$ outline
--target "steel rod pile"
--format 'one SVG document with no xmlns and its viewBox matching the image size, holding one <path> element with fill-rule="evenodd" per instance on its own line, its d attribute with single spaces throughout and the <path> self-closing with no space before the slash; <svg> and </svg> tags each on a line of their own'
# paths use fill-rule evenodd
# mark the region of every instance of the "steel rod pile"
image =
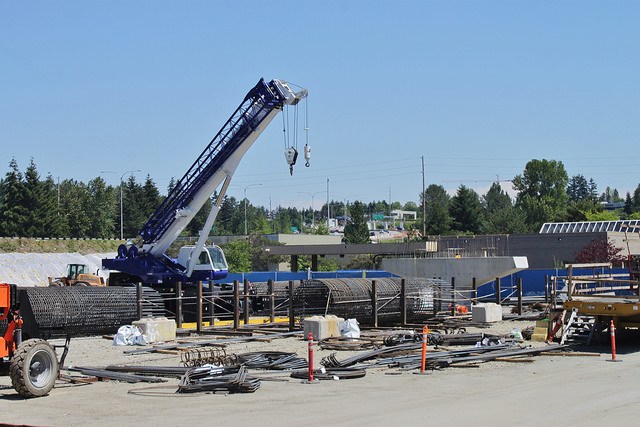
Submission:
<svg viewBox="0 0 640 427">
<path fill-rule="evenodd" d="M 330 313 L 345 318 L 356 318 L 362 324 L 373 324 L 373 309 L 372 280 L 376 281 L 377 312 L 381 324 L 390 324 L 400 322 L 401 312 L 401 279 L 397 278 L 363 279 L 352 278 L 348 279 L 314 279 L 305 281 L 294 291 L 294 307 L 296 314 L 301 316 Z M 431 316 L 441 310 L 442 296 L 450 293 L 450 284 L 445 281 L 434 279 L 411 278 L 405 279 L 407 316 L 408 321 L 416 322 Z"/>
<path fill-rule="evenodd" d="M 211 392 L 216 393 L 220 392 L 225 393 L 251 393 L 256 391 L 260 386 L 260 381 L 256 378 L 248 376 L 246 366 L 229 368 L 199 367 L 189 369 L 182 377 L 176 393 Z"/>
<path fill-rule="evenodd" d="M 352 379 L 361 378 L 365 376 L 367 372 L 363 369 L 349 368 L 332 368 L 321 370 L 322 369 L 314 370 L 314 378 L 320 380 L 333 380 Z M 291 373 L 291 378 L 302 379 L 308 379 L 308 370 L 299 370 Z"/>
<path fill-rule="evenodd" d="M 304 359 L 297 356 L 296 353 L 290 353 L 275 351 L 264 351 L 262 352 L 254 352 L 241 354 L 237 355 L 238 362 L 244 365 L 248 368 L 257 369 L 286 370 L 305 368 L 307 367 L 307 361 Z"/>
<path fill-rule="evenodd" d="M 111 370 L 87 367 L 69 367 L 68 370 L 78 372 L 83 375 L 94 376 L 100 378 L 120 381 L 130 383 L 146 382 L 154 383 L 167 382 L 163 379 L 149 376 L 137 375 L 128 373 L 118 372 Z"/>
</svg>

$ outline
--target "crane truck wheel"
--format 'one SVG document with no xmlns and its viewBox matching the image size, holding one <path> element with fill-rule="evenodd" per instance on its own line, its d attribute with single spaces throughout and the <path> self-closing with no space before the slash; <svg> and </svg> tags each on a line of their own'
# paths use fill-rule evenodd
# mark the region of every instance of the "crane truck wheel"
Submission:
<svg viewBox="0 0 640 427">
<path fill-rule="evenodd" d="M 56 353 L 49 343 L 41 339 L 29 339 L 21 344 L 15 352 L 11 360 L 10 367 L 10 375 L 13 387 L 21 396 L 29 398 L 34 397 L 39 397 L 48 394 L 53 387 L 58 376 L 59 366 Z"/>
</svg>

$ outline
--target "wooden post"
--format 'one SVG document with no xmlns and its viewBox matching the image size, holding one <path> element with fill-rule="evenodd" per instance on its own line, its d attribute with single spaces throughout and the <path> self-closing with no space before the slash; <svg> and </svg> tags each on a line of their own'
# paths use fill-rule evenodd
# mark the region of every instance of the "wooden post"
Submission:
<svg viewBox="0 0 640 427">
<path fill-rule="evenodd" d="M 401 319 L 401 323 L 404 327 L 407 323 L 407 302 L 406 297 L 407 299 L 406 290 L 406 279 L 402 277 L 400 284 L 401 288 L 400 289 L 400 295 Z"/>
<path fill-rule="evenodd" d="M 203 305 L 203 286 L 202 281 L 199 281 L 197 287 L 197 326 L 197 332 L 202 332 L 203 328 L 202 329 Z"/>
<path fill-rule="evenodd" d="M 138 319 L 142 319 L 143 315 L 143 308 L 142 287 L 142 282 L 141 284 L 140 282 L 136 284 L 136 291 L 137 311 L 137 315 Z"/>
<path fill-rule="evenodd" d="M 373 325 L 374 327 L 378 327 L 378 311 L 377 306 L 378 308 L 377 299 L 377 288 L 376 281 L 372 279 L 371 287 L 372 285 L 371 296 L 372 305 Z"/>
<path fill-rule="evenodd" d="M 249 324 L 249 309 L 250 311 L 249 302 L 249 283 L 248 279 L 244 279 L 243 289 L 244 293 L 243 300 L 243 322 L 245 325 Z"/>
<path fill-rule="evenodd" d="M 518 312 L 518 315 L 522 315 L 523 307 L 523 297 L 522 278 L 517 278 L 517 290 L 518 304 L 517 308 Z"/>
<path fill-rule="evenodd" d="M 545 275 L 545 304 L 549 303 L 549 275 Z"/>
<path fill-rule="evenodd" d="M 451 306 L 450 308 L 452 317 L 453 316 L 455 316 L 456 312 L 456 298 L 455 277 L 452 277 L 451 280 Z"/>
<path fill-rule="evenodd" d="M 294 313 L 293 296 L 294 292 L 293 291 L 293 281 L 289 281 L 288 287 L 289 309 L 288 308 L 289 314 L 289 331 L 293 331 L 295 328 L 295 320 Z"/>
<path fill-rule="evenodd" d="M 210 296 L 209 307 L 210 322 L 209 324 L 210 328 L 214 328 L 215 318 L 215 286 L 214 284 L 211 280 L 209 283 L 209 291 L 210 289 L 209 296 Z"/>
<path fill-rule="evenodd" d="M 233 297 L 234 319 L 234 330 L 237 330 L 239 327 L 240 319 L 239 288 L 239 284 L 237 280 L 234 280 L 233 285 Z"/>
<path fill-rule="evenodd" d="M 495 287 L 496 295 L 495 293 L 496 302 L 499 306 L 501 303 L 501 297 L 500 278 L 496 276 Z"/>
<path fill-rule="evenodd" d="M 183 315 L 182 311 L 183 307 L 182 292 L 182 282 L 177 282 L 176 289 L 176 327 L 181 330 L 183 322 Z"/>
<path fill-rule="evenodd" d="M 472 304 L 478 304 L 478 299 L 477 282 L 476 277 L 473 277 L 472 280 Z"/>
<path fill-rule="evenodd" d="M 275 302 L 274 289 L 273 280 L 269 279 L 267 283 L 267 291 L 269 298 L 269 305 L 270 321 L 271 323 L 275 322 Z"/>
</svg>

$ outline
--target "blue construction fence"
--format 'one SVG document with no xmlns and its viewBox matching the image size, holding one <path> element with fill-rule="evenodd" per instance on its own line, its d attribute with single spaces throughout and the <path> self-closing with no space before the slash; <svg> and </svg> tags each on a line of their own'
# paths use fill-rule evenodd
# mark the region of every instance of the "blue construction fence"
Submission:
<svg viewBox="0 0 640 427">
<path fill-rule="evenodd" d="M 506 298 L 509 295 L 507 290 L 512 289 L 515 296 L 515 291 L 518 279 L 522 279 L 523 292 L 523 296 L 545 296 L 545 285 L 547 278 L 554 276 L 567 276 L 567 270 L 563 268 L 556 269 L 532 269 L 524 270 L 506 277 L 500 278 L 500 286 L 502 298 Z M 590 268 L 573 269 L 573 275 L 613 274 L 628 274 L 628 270 L 624 268 L 600 268 L 596 269 Z M 495 279 L 494 281 L 478 287 L 478 297 L 480 298 L 495 295 L 496 289 Z"/>
<path fill-rule="evenodd" d="M 311 271 L 293 272 L 285 272 L 271 271 L 259 272 L 231 273 L 224 279 L 219 282 L 224 283 L 232 283 L 236 280 L 242 282 L 246 279 L 252 282 L 265 282 L 269 280 L 277 281 L 306 280 L 310 278 L 316 279 L 339 278 L 372 278 L 399 277 L 389 272 L 378 270 L 339 270 L 331 272 L 315 272 Z"/>
<path fill-rule="evenodd" d="M 281 272 L 273 271 L 259 272 L 231 273 L 220 283 L 232 283 L 236 280 L 242 282 L 246 279 L 252 282 L 265 282 L 269 280 L 278 281 L 303 280 L 311 278 L 373 278 L 397 277 L 397 275 L 381 270 L 339 270 L 331 272 L 312 272 L 308 271 L 296 272 Z M 523 296 L 545 296 L 545 279 L 552 276 L 567 276 L 567 270 L 563 268 L 555 269 L 529 269 L 501 278 L 500 285 L 502 298 L 507 298 L 512 292 L 514 296 L 518 279 L 522 279 L 523 291 Z M 574 269 L 573 275 L 612 274 L 626 274 L 629 270 L 622 268 L 608 268 L 588 269 Z M 496 293 L 496 280 L 478 287 L 478 298 L 490 297 Z"/>
</svg>

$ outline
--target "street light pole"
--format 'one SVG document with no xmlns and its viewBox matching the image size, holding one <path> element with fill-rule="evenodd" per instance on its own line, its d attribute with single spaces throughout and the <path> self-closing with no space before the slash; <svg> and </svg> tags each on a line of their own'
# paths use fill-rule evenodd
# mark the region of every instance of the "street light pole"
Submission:
<svg viewBox="0 0 640 427">
<path fill-rule="evenodd" d="M 314 193 L 304 192 L 297 192 L 301 194 L 306 194 L 311 196 L 311 201 L 312 219 L 312 227 L 316 226 L 315 225 L 315 216 L 314 201 L 314 197 L 319 194 L 325 193 L 327 191 L 325 190 L 321 191 L 319 191 Z"/>
<path fill-rule="evenodd" d="M 120 240 L 123 240 L 123 185 L 123 179 L 126 174 L 131 173 L 138 172 L 142 172 L 140 171 L 142 170 L 139 169 L 135 170 L 131 170 L 123 172 L 120 176 Z M 117 174 L 117 172 L 109 171 L 102 171 L 99 173 L 112 173 Z"/>
<path fill-rule="evenodd" d="M 248 188 L 256 186 L 260 186 L 263 185 L 259 183 L 257 184 L 250 184 L 245 187 L 244 188 L 244 233 L 246 236 L 248 232 L 247 221 L 247 198 L 246 194 Z"/>
</svg>

